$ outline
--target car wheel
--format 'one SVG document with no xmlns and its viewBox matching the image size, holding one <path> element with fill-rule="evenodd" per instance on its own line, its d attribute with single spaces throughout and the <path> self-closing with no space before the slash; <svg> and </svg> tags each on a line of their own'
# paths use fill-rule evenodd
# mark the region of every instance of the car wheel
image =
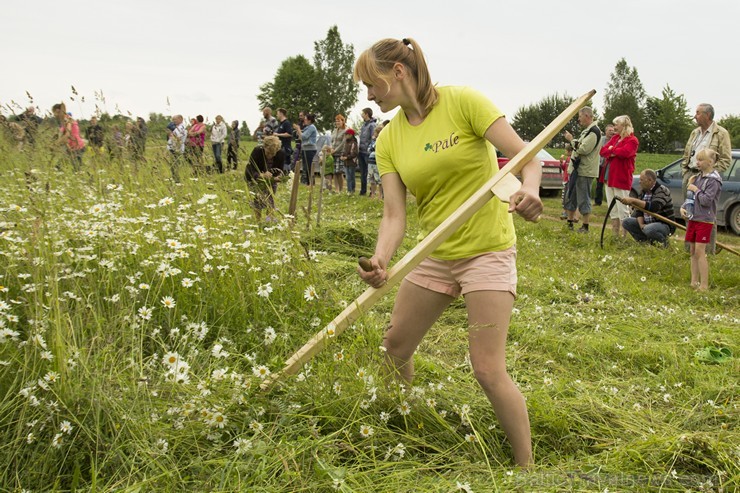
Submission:
<svg viewBox="0 0 740 493">
<path fill-rule="evenodd" d="M 736 235 L 740 235 L 740 203 L 734 206 L 731 211 L 729 215 L 729 219 L 728 223 L 731 228 Z"/>
</svg>

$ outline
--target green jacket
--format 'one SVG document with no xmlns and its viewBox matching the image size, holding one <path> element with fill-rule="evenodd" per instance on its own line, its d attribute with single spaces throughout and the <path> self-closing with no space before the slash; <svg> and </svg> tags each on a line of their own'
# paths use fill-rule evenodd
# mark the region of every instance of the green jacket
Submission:
<svg viewBox="0 0 740 493">
<path fill-rule="evenodd" d="M 583 177 L 598 177 L 599 173 L 600 149 L 600 140 L 594 132 L 589 132 L 592 127 L 596 126 L 596 121 L 583 130 L 577 139 L 572 140 L 573 149 L 572 159 L 580 158 L 580 163 L 578 167 L 578 176 Z M 572 163 L 569 167 L 569 173 L 573 172 Z"/>
<path fill-rule="evenodd" d="M 720 172 L 727 170 L 731 163 L 731 139 L 728 131 L 714 122 L 713 122 L 709 129 L 711 135 L 709 144 L 707 147 L 717 152 L 719 156 L 716 167 Z M 682 170 L 682 174 L 686 174 L 689 170 L 689 164 L 691 156 L 692 148 L 693 143 L 701 131 L 701 127 L 696 127 L 691 133 L 684 150 L 683 160 L 681 164 Z"/>
</svg>

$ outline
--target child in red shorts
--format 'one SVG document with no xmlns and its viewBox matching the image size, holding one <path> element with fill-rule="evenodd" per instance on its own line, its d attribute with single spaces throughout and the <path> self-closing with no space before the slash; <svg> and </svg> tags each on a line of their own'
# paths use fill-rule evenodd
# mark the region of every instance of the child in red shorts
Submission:
<svg viewBox="0 0 740 493">
<path fill-rule="evenodd" d="M 696 156 L 697 166 L 701 173 L 690 178 L 686 193 L 693 192 L 693 214 L 690 214 L 690 202 L 685 202 L 680 209 L 682 216 L 688 220 L 685 241 L 689 243 L 691 255 L 691 286 L 700 291 L 708 290 L 708 277 L 709 271 L 706 253 L 706 246 L 710 241 L 713 225 L 716 219 L 716 213 L 723 181 L 715 168 L 719 153 L 711 149 L 705 148 L 698 152 Z"/>
</svg>

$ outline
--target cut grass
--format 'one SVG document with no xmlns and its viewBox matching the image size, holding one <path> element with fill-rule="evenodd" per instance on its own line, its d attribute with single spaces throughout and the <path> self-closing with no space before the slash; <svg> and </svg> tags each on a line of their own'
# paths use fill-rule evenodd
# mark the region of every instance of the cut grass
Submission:
<svg viewBox="0 0 740 493">
<path fill-rule="evenodd" d="M 372 253 L 382 202 L 326 193 L 321 228 L 307 229 L 303 208 L 293 227 L 287 221 L 266 227 L 253 223 L 241 172 L 190 180 L 185 169 L 180 187 L 168 182 L 168 167 L 155 155 L 136 170 L 128 163 L 91 163 L 79 174 L 53 168 L 54 159 L 42 151 L 20 155 L 5 147 L 2 154 L 0 265 L 3 327 L 19 332 L 18 338 L 4 335 L 0 350 L 0 490 L 107 491 L 454 491 L 467 484 L 474 491 L 731 491 L 738 488 L 737 359 L 718 366 L 697 362 L 692 354 L 707 345 L 725 345 L 738 354 L 740 281 L 737 257 L 724 253 L 710 258 L 711 290 L 699 295 L 688 287 L 689 260 L 679 243 L 662 250 L 608 237 L 604 251 L 598 248 L 598 227 L 585 236 L 565 231 L 558 198 L 545 198 L 546 218 L 534 225 L 517 219 L 519 294 L 510 330 L 507 360 L 509 370 L 527 398 L 537 465 L 528 473 L 514 470 L 507 442 L 468 365 L 465 303 L 456 300 L 430 331 L 417 352 L 415 387 L 403 389 L 380 378 L 382 336 L 394 299 L 386 297 L 309 364 L 305 371 L 268 395 L 258 391 L 257 364 L 277 371 L 285 359 L 366 288 L 355 273 L 357 255 Z M 161 357 L 174 351 L 190 365 L 187 384 L 172 383 Z M 408 233 L 396 259 L 416 244 L 418 229 L 411 197 Z M 51 444 L 65 419 L 74 427 L 57 448 Z M 42 335 L 54 358 L 43 360 L 36 335 Z M 289 187 L 280 186 L 277 206 L 285 211 Z M 53 370 L 59 379 L 46 390 L 39 384 Z M 223 429 L 211 424 L 215 412 L 228 418 Z M 160 303 L 163 296 L 173 296 L 177 305 L 169 311 Z M 319 299 L 305 300 L 306 287 L 314 286 Z M 722 240 L 740 246 L 740 239 L 722 232 Z M 266 298 L 256 292 L 268 282 L 273 290 Z M 141 307 L 153 308 L 150 321 L 140 316 Z M 105 204 L 102 216 L 90 212 L 93 204 Z M 275 330 L 275 341 L 265 343 L 268 325 Z M 171 238 L 185 245 L 178 250 L 167 246 Z M 363 426 L 374 430 L 368 437 L 359 433 Z M 198 279 L 184 288 L 182 278 Z M 248 440 L 241 450 L 234 441 Z M 158 205 L 168 196 L 173 204 Z"/>
</svg>

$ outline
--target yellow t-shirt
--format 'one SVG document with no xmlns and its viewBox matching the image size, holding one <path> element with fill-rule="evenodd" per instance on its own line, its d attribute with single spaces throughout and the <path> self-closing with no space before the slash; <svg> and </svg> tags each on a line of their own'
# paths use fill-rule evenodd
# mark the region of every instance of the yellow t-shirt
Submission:
<svg viewBox="0 0 740 493">
<path fill-rule="evenodd" d="M 417 198 L 419 223 L 425 236 L 449 216 L 498 171 L 495 149 L 483 136 L 494 121 L 503 116 L 502 112 L 480 93 L 470 88 L 449 86 L 438 88 L 439 96 L 438 102 L 420 125 L 410 125 L 403 111 L 399 111 L 388 126 L 381 132 L 377 140 L 376 159 L 380 175 L 397 172 L 410 192 Z M 448 260 L 467 258 L 488 252 L 505 250 L 515 244 L 516 238 L 512 218 L 507 205 L 494 197 L 430 255 L 434 258 Z"/>
</svg>

